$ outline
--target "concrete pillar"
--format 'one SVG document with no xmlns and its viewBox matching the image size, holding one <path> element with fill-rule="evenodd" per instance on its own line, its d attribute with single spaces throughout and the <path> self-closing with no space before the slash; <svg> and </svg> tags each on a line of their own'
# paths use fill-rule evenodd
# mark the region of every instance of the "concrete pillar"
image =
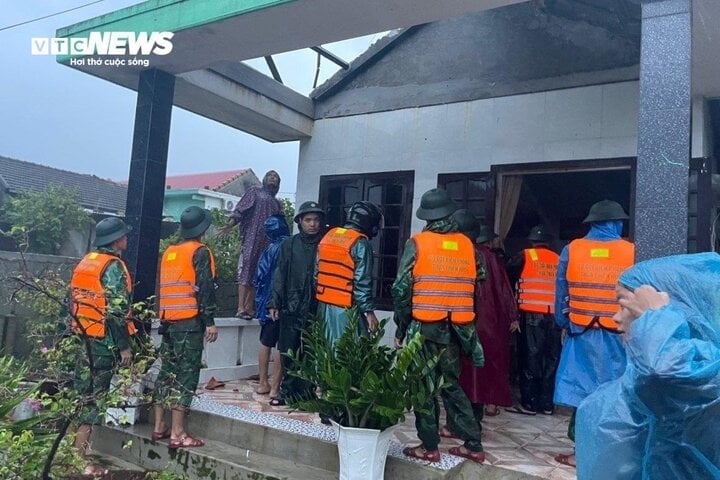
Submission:
<svg viewBox="0 0 720 480">
<path fill-rule="evenodd" d="M 691 137 L 691 0 L 642 0 L 642 28 L 640 70 L 640 103 L 638 153 L 636 180 L 635 221 L 636 261 L 686 252 L 688 228 L 688 183 Z"/>
<path fill-rule="evenodd" d="M 134 230 L 130 233 L 128 249 L 125 256 L 135 284 L 134 300 L 139 301 L 155 294 L 155 288 L 166 173 L 168 148 L 175 79 L 174 76 L 156 69 L 151 69 L 140 72 L 128 190 L 126 218 Z M 145 333 L 149 333 L 149 326 L 142 326 Z"/>
</svg>

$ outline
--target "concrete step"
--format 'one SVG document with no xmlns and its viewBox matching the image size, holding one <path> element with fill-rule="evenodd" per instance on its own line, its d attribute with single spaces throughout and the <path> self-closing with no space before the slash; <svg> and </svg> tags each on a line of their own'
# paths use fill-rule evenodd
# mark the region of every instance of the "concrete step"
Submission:
<svg viewBox="0 0 720 480">
<path fill-rule="evenodd" d="M 216 440 L 206 439 L 204 447 L 173 450 L 169 449 L 167 440 L 155 443 L 151 441 L 151 427 L 147 425 L 137 425 L 129 428 L 121 429 L 110 427 L 97 428 L 94 441 L 95 447 L 105 453 L 139 465 L 148 470 L 171 471 L 192 479 L 211 479 L 256 480 L 265 478 L 282 480 L 287 479 L 306 479 L 329 480 L 337 479 L 337 473 L 298 463 L 290 459 L 267 455 L 230 445 Z"/>
<path fill-rule="evenodd" d="M 167 448 L 167 440 L 156 443 L 150 441 L 151 425 L 137 425 L 130 427 L 98 427 L 94 443 L 96 448 L 149 469 L 169 468 L 179 473 L 184 473 L 193 478 L 233 479 L 238 478 L 337 479 L 339 469 L 339 461 L 335 435 L 331 428 L 283 418 L 279 416 L 249 411 L 243 411 L 251 420 L 230 418 L 225 411 L 213 413 L 191 409 L 187 418 L 187 430 L 207 442 L 203 448 L 171 451 Z M 442 469 L 425 463 L 389 455 L 386 463 L 385 478 L 395 480 L 440 480 L 463 479 L 512 480 L 530 480 L 538 477 L 493 466 L 466 461 L 458 464 L 457 457 L 444 457 Z M 123 449 L 123 445 L 131 440 L 130 448 Z M 393 443 L 391 450 L 399 450 L 400 446 Z M 211 477 L 209 472 L 218 469 L 216 475 Z"/>
</svg>

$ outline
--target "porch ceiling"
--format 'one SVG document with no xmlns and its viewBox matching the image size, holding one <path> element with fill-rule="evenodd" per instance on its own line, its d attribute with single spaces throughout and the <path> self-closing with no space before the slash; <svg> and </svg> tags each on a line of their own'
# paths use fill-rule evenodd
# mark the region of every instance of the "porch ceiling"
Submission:
<svg viewBox="0 0 720 480">
<path fill-rule="evenodd" d="M 268 78 L 265 82 L 255 82 L 252 87 L 238 82 L 232 76 L 219 74 L 215 67 L 248 59 L 315 46 L 383 31 L 391 30 L 525 1 L 519 0 L 365 0 L 219 0 L 211 2 L 196 0 L 152 0 L 57 30 L 57 37 L 86 37 L 91 31 L 174 31 L 172 54 L 151 57 L 151 66 L 176 75 L 175 105 L 271 141 L 287 141 L 309 136 L 312 128 L 312 104 L 308 99 Z M 58 57 L 58 62 L 136 91 L 140 66 L 71 66 L 69 57 Z"/>
</svg>

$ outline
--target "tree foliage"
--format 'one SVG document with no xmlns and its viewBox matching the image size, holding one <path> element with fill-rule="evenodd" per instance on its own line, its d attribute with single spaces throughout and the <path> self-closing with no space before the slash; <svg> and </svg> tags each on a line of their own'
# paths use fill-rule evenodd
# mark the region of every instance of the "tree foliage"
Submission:
<svg viewBox="0 0 720 480">
<path fill-rule="evenodd" d="M 10 234 L 16 241 L 21 250 L 34 253 L 56 254 L 62 246 L 71 230 L 79 230 L 88 226 L 91 220 L 89 216 L 80 205 L 80 191 L 57 185 L 51 185 L 41 192 L 23 192 L 10 198 L 2 207 L 0 211 L 5 220 L 10 224 Z"/>
</svg>

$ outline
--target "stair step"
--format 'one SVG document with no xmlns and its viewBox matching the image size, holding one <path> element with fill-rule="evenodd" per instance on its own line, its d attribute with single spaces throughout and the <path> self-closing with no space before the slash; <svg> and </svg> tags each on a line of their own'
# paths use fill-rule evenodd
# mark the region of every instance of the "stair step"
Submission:
<svg viewBox="0 0 720 480">
<path fill-rule="evenodd" d="M 186 475 L 192 479 L 210 478 L 255 479 L 259 478 L 337 480 L 337 473 L 311 466 L 298 463 L 291 459 L 277 457 L 230 445 L 216 440 L 206 439 L 203 447 L 172 450 L 168 448 L 168 441 L 151 442 L 151 425 L 137 425 L 127 428 L 100 427 L 95 430 L 94 446 L 104 453 L 129 461 L 150 470 L 167 470 Z"/>
</svg>

